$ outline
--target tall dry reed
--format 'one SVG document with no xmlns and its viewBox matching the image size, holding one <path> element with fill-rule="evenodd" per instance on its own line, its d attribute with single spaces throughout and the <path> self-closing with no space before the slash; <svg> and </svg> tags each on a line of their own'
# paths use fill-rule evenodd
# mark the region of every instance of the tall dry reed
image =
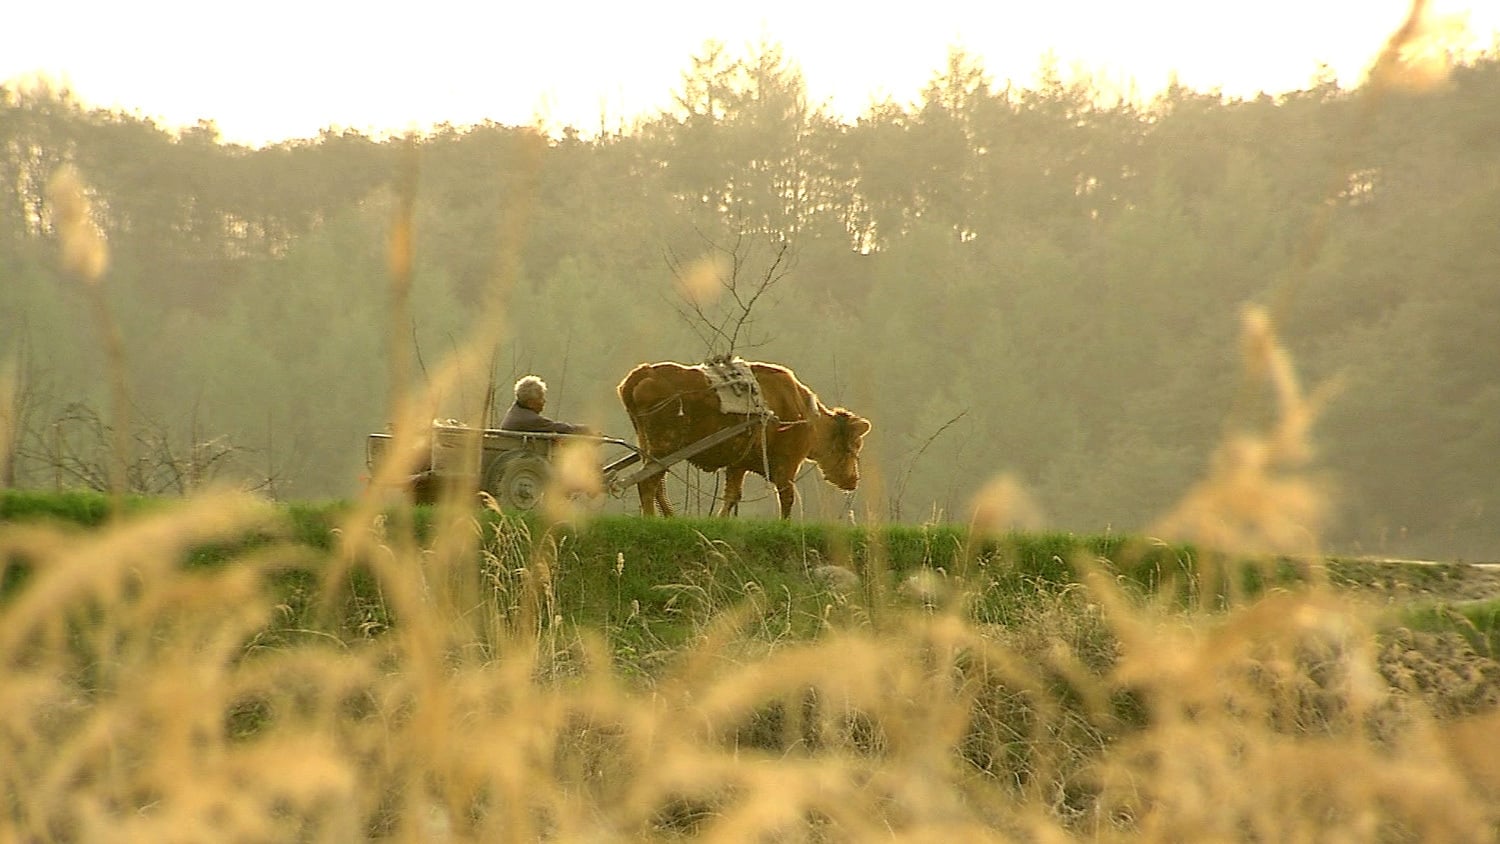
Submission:
<svg viewBox="0 0 1500 844">
<path fill-rule="evenodd" d="M 1319 579 L 1252 600 L 1182 602 L 1127 589 L 1110 560 L 1071 559 L 1080 584 L 1061 589 L 1040 584 L 1004 624 L 974 611 L 987 581 L 965 558 L 915 593 L 886 583 L 830 586 L 818 634 L 798 637 L 767 621 L 773 603 L 753 589 L 718 594 L 693 581 L 693 566 L 714 566 L 714 548 L 683 564 L 689 641 L 648 656 L 622 657 L 611 630 L 576 627 L 555 593 L 561 564 L 624 565 L 623 559 L 564 561 L 555 525 L 587 515 L 555 510 L 536 526 L 505 518 L 489 529 L 462 493 L 443 500 L 427 536 L 373 493 L 354 503 L 329 553 L 292 543 L 282 513 L 241 493 L 211 492 L 88 532 L 43 524 L 0 524 L 0 564 L 30 572 L 0 608 L 0 841 L 873 841 L 1494 841 L 1500 820 L 1500 771 L 1488 749 L 1500 734 L 1492 661 L 1388 628 L 1383 614 Z M 1207 549 L 1196 590 L 1212 594 L 1245 552 L 1314 554 L 1328 491 L 1309 467 L 1317 401 L 1304 395 L 1268 312 L 1249 310 L 1243 327 L 1247 384 L 1273 398 L 1266 425 L 1233 427 L 1205 477 L 1157 527 Z M 421 432 L 442 394 L 496 337 L 487 328 L 415 391 L 392 363 L 395 447 L 371 489 L 408 473 L 421 458 Z M 1014 481 L 999 480 L 974 507 L 975 536 L 1039 518 Z M 410 202 L 398 203 L 390 249 L 399 287 L 412 252 Z M 291 572 L 313 572 L 312 607 L 294 607 L 284 588 Z M 376 606 L 351 616 L 346 600 L 356 582 L 373 584 Z M 64 239 L 68 263 L 95 280 L 93 253 Z M 204 548 L 241 547 L 222 565 L 193 564 Z"/>
</svg>

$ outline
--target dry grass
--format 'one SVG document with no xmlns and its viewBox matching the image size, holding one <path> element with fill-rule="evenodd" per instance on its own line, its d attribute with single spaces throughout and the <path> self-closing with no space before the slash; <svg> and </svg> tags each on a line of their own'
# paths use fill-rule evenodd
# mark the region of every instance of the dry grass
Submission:
<svg viewBox="0 0 1500 844">
<path fill-rule="evenodd" d="M 33 565 L 33 579 L 0 613 L 1 841 L 526 841 L 549 840 L 1486 841 L 1495 838 L 1500 772 L 1479 748 L 1496 736 L 1497 667 L 1458 640 L 1405 632 L 1381 637 L 1376 610 L 1326 586 L 1276 594 L 1220 612 L 1186 609 L 1129 593 L 1094 561 L 1078 560 L 1087 584 L 1060 591 L 1039 588 L 1020 620 L 997 626 L 971 617 L 961 581 L 914 602 L 895 590 L 877 606 L 831 590 L 822 634 L 808 640 L 768 622 L 766 595 L 714 592 L 692 574 L 725 552 L 708 544 L 675 586 L 695 627 L 688 645 L 623 661 L 605 632 L 563 626 L 552 586 L 559 540 L 511 521 L 487 539 L 466 507 L 444 507 L 435 539 L 419 545 L 406 527 L 360 507 L 342 528 L 341 545 L 325 562 L 320 594 L 335 595 L 352 572 L 377 580 L 383 621 L 292 627 L 265 584 L 308 550 L 273 543 L 215 569 L 184 566 L 191 549 L 259 528 L 276 533 L 276 512 L 247 497 L 219 493 L 83 535 L 41 526 L 7 526 L 0 535 L 0 556 Z M 1184 500 L 1191 524 L 1219 524 L 1252 510 L 1272 526 L 1309 514 L 1298 494 L 1284 508 L 1277 491 L 1298 488 L 1294 465 L 1274 483 L 1215 473 Z M 1240 431 L 1241 441 L 1295 453 L 1284 413 L 1262 433 Z M 1253 317 L 1246 331 L 1276 349 L 1267 324 Z"/>
<path fill-rule="evenodd" d="M 298 618 L 267 586 L 286 565 L 308 566 L 308 549 L 273 541 L 216 568 L 187 566 L 192 549 L 259 530 L 278 535 L 277 512 L 246 496 L 215 492 L 87 534 L 38 525 L 0 525 L 0 563 L 29 565 L 30 581 L 0 609 L 0 841 L 876 841 L 1493 841 L 1500 826 L 1500 769 L 1489 750 L 1500 733 L 1500 669 L 1457 637 L 1381 631 L 1379 611 L 1323 583 L 1213 610 L 1131 594 L 1096 560 L 1074 560 L 1086 584 L 1061 591 L 1039 588 L 1020 618 L 993 625 L 967 611 L 966 583 L 954 576 L 912 599 L 896 589 L 830 590 L 819 636 L 802 638 L 767 620 L 767 595 L 713 592 L 692 576 L 718 552 L 708 546 L 675 586 L 694 625 L 687 645 L 626 657 L 611 647 L 612 632 L 567 627 L 553 589 L 560 540 L 514 523 L 487 539 L 463 502 L 444 503 L 433 539 L 420 543 L 399 509 L 386 517 L 374 496 L 360 502 L 341 529 L 340 547 L 315 563 L 328 604 L 321 624 Z M 1159 524 L 1161 535 L 1189 539 L 1210 550 L 1314 553 L 1327 491 L 1308 470 L 1317 402 L 1304 396 L 1267 313 L 1248 311 L 1244 339 L 1247 383 L 1274 398 L 1266 425 L 1231 429 L 1207 476 Z M 417 458 L 416 432 L 440 396 L 495 338 L 484 333 L 433 374 L 428 394 L 392 400 L 398 455 L 376 481 L 399 478 Z M 67 265 L 97 289 L 105 263 L 74 175 L 60 181 Z M 975 532 L 1037 519 L 1022 489 L 1002 478 L 975 504 Z M 331 601 L 356 574 L 378 584 L 379 611 L 351 621 Z M 410 269 L 410 202 L 401 205 L 390 245 L 399 306 Z"/>
<path fill-rule="evenodd" d="M 406 583 L 383 581 L 386 593 L 413 597 L 391 629 L 365 638 L 282 630 L 275 647 L 258 643 L 258 631 L 277 620 L 260 587 L 280 554 L 266 549 L 234 566 L 193 573 L 173 564 L 189 548 L 270 516 L 252 501 L 215 497 L 86 537 L 37 528 L 6 530 L 5 552 L 38 561 L 38 577 L 0 616 L 5 678 L 0 695 L 6 840 L 474 840 L 1035 840 L 1490 840 L 1496 823 L 1496 771 L 1474 740 L 1494 738 L 1495 665 L 1455 644 L 1405 633 L 1382 643 L 1355 608 L 1332 593 L 1280 594 L 1218 616 L 1157 610 L 1125 597 L 1102 575 L 1086 588 L 1039 594 L 1025 622 L 993 628 L 947 610 L 889 608 L 882 621 L 838 625 L 814 641 L 766 636 L 754 609 L 712 611 L 692 643 L 646 674 L 615 666 L 602 633 L 560 634 L 547 623 L 547 555 L 521 560 L 499 539 L 483 585 L 494 598 L 462 610 L 460 585 L 436 576 L 429 557 L 408 560 Z"/>
</svg>

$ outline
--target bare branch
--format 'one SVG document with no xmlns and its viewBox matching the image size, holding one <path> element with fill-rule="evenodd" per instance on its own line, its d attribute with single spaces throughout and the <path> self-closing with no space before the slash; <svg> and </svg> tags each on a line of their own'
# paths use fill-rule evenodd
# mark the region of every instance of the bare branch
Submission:
<svg viewBox="0 0 1500 844">
<path fill-rule="evenodd" d="M 895 495 L 891 502 L 892 508 L 891 519 L 899 519 L 901 514 L 901 502 L 909 479 L 917 461 L 937 438 L 942 435 L 945 431 L 967 415 L 969 409 L 965 409 L 942 425 L 922 443 L 909 460 L 897 487 Z"/>
<path fill-rule="evenodd" d="M 131 460 L 124 467 L 125 492 L 146 495 L 189 495 L 205 483 L 232 474 L 238 457 L 248 452 L 224 436 L 200 440 L 195 413 L 186 443 L 165 424 L 148 418 L 137 409 L 135 418 L 146 420 L 136 424 L 129 437 L 133 445 Z M 109 465 L 116 433 L 94 408 L 80 401 L 66 405 L 48 424 L 27 428 L 16 454 L 35 466 L 49 471 L 57 488 L 80 487 L 104 493 L 111 490 Z M 277 480 L 274 476 L 241 486 L 252 490 L 272 486 Z"/>
<path fill-rule="evenodd" d="M 772 238 L 773 251 L 763 271 L 752 278 L 752 268 L 758 263 L 756 247 L 745 227 L 735 230 L 731 244 L 724 244 L 695 229 L 716 269 L 713 283 L 717 285 L 717 296 L 704 295 L 702 279 L 696 278 L 697 267 L 686 262 L 674 251 L 668 250 L 664 257 L 675 280 L 678 302 L 673 305 L 675 311 L 703 343 L 707 357 L 736 354 L 742 347 L 762 345 L 765 341 L 752 342 L 749 337 L 756 320 L 757 308 L 765 308 L 765 298 L 791 271 L 793 250 L 789 241 L 783 238 Z"/>
</svg>

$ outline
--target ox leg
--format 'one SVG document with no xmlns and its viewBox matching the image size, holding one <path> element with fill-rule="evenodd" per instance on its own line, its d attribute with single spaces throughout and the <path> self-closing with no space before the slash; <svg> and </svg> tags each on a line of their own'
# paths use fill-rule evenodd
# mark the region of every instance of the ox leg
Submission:
<svg viewBox="0 0 1500 844">
<path fill-rule="evenodd" d="M 783 520 L 790 519 L 796 499 L 796 488 L 791 479 L 777 483 L 777 493 L 780 506 L 780 515 Z"/>
<path fill-rule="evenodd" d="M 722 504 L 718 512 L 718 516 L 725 517 L 738 513 L 737 507 L 743 496 L 743 484 L 746 473 L 746 469 L 732 468 L 725 468 L 725 486 Z"/>
<path fill-rule="evenodd" d="M 640 501 L 641 513 L 642 517 L 651 517 L 655 515 L 655 501 L 661 494 L 661 478 L 657 477 L 637 483 L 638 496 Z"/>
<path fill-rule="evenodd" d="M 660 511 L 664 517 L 670 517 L 676 515 L 669 502 L 665 490 L 665 477 L 657 478 L 656 485 L 655 500 Z"/>
</svg>

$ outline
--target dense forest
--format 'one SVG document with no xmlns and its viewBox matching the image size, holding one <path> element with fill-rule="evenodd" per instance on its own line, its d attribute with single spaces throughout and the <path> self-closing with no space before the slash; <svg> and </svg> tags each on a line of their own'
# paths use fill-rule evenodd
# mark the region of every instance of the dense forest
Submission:
<svg viewBox="0 0 1500 844">
<path fill-rule="evenodd" d="M 366 434 L 385 425 L 393 366 L 420 380 L 483 319 L 504 327 L 487 371 L 472 372 L 438 411 L 471 421 L 488 385 L 505 403 L 514 377 L 533 371 L 550 382 L 549 413 L 631 437 L 613 387 L 635 363 L 729 352 L 788 365 L 828 403 L 847 406 L 874 422 L 857 509 L 888 521 L 964 520 L 975 492 L 1006 473 L 1027 489 L 1048 527 L 1085 532 L 1143 532 L 1205 470 L 1226 430 L 1259 424 L 1271 404 L 1246 386 L 1238 345 L 1242 308 L 1265 305 L 1309 390 L 1329 386 L 1311 434 L 1334 507 L 1324 541 L 1331 551 L 1500 559 L 1500 111 L 1500 55 L 1484 54 L 1427 91 L 1348 89 L 1322 79 L 1295 93 L 1242 100 L 1175 87 L 1146 104 L 1118 101 L 1044 66 L 1035 87 L 996 86 L 975 59 L 955 50 L 917 104 L 879 103 L 850 125 L 808 99 L 799 70 L 772 45 L 739 59 L 712 42 L 687 63 L 674 110 L 596 137 L 485 123 L 384 140 L 346 131 L 254 149 L 221 143 L 211 122 L 177 133 L 136 115 L 85 108 L 64 91 L 0 89 L 0 351 L 19 433 L 0 465 L 3 483 L 31 487 L 98 485 L 111 422 L 102 338 L 81 283 L 60 270 L 46 181 L 65 162 L 81 173 L 110 253 L 103 289 L 124 345 L 136 485 L 147 492 L 180 492 L 211 478 L 237 481 L 282 499 L 348 497 L 360 488 Z M 387 237 L 401 207 L 414 219 L 410 316 L 393 333 Z M 807 518 L 838 516 L 846 504 L 806 479 Z M 704 272 L 725 295 L 709 301 L 688 292 Z"/>
</svg>

